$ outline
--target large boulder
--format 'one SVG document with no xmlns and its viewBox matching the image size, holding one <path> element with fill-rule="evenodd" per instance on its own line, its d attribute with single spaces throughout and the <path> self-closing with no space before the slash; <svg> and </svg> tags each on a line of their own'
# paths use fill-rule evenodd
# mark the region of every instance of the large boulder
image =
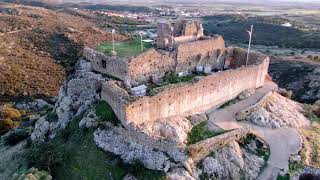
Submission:
<svg viewBox="0 0 320 180">
<path fill-rule="evenodd" d="M 176 117 L 172 117 L 164 119 L 163 119 L 153 122 L 144 123 L 138 126 L 139 129 L 147 134 L 152 137 L 158 137 L 169 140 L 173 141 L 182 146 L 186 145 L 187 144 L 187 140 L 188 134 L 192 127 L 192 126 L 189 120 L 185 118 L 178 116 L 174 116 Z"/>
<path fill-rule="evenodd" d="M 39 118 L 35 125 L 34 130 L 31 135 L 32 142 L 33 141 L 40 142 L 44 142 L 46 138 L 47 133 L 49 132 L 50 124 L 47 120 L 46 122 L 46 116 L 42 116 L 44 117 Z"/>
<path fill-rule="evenodd" d="M 24 110 L 28 112 L 41 111 L 47 109 L 52 109 L 53 107 L 54 106 L 45 101 L 41 99 L 35 99 L 35 100 L 28 102 L 19 102 L 15 104 L 15 107 L 19 109 Z"/>
<path fill-rule="evenodd" d="M 94 138 L 96 145 L 106 151 L 111 152 L 115 154 L 120 156 L 124 161 L 124 162 L 132 164 L 137 161 L 143 164 L 146 168 L 156 170 L 168 171 L 172 164 L 169 157 L 164 153 L 151 147 L 138 142 L 133 139 L 130 139 L 127 134 L 123 134 L 121 130 L 116 128 L 108 128 L 110 129 L 103 130 L 99 129 L 94 132 Z"/>
</svg>

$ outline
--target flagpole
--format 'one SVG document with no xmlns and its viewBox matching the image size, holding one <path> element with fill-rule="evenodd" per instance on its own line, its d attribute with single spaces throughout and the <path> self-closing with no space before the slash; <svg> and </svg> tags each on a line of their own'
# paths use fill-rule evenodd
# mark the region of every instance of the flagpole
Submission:
<svg viewBox="0 0 320 180">
<path fill-rule="evenodd" d="M 246 67 L 248 64 L 250 51 L 251 45 L 252 35 L 253 29 L 253 25 L 251 25 L 251 29 L 249 33 L 249 42 L 247 55 L 246 62 Z"/>
<path fill-rule="evenodd" d="M 112 39 L 113 51 L 112 49 L 113 53 L 115 51 L 114 44 L 114 34 L 115 30 L 113 28 L 112 30 Z"/>
<path fill-rule="evenodd" d="M 142 32 L 138 33 L 140 34 L 140 38 L 141 46 L 141 51 L 143 51 L 143 47 L 142 36 Z"/>
</svg>

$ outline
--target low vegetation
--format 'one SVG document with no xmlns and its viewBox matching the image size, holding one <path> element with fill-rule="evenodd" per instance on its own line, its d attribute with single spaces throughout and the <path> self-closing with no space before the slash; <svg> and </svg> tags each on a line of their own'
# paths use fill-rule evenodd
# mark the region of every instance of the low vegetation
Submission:
<svg viewBox="0 0 320 180">
<path fill-rule="evenodd" d="M 304 104 L 304 114 L 311 122 L 315 122 L 320 123 L 320 105 L 318 105 L 315 103 L 314 105 L 306 104 Z"/>
<path fill-rule="evenodd" d="M 199 124 L 194 126 L 191 131 L 188 135 L 188 144 L 194 144 L 202 140 L 206 139 L 223 134 L 229 131 L 224 130 L 218 131 L 213 131 L 209 130 L 208 126 L 206 121 L 200 123 Z"/>
<path fill-rule="evenodd" d="M 290 175 L 288 174 L 284 174 L 286 175 L 278 175 L 277 180 L 290 180 Z"/>
<path fill-rule="evenodd" d="M 289 164 L 289 174 L 291 174 L 291 175 L 304 167 L 303 163 L 300 161 L 290 161 Z"/>
<path fill-rule="evenodd" d="M 238 98 L 233 98 L 235 99 L 232 99 L 223 104 L 219 107 L 219 109 L 223 109 L 231 105 L 235 104 L 240 101 Z"/>
<path fill-rule="evenodd" d="M 304 143 L 303 149 L 301 151 L 301 156 L 304 163 L 310 166 L 320 168 L 320 140 L 319 142 L 320 136 L 320 125 L 316 124 L 311 127 L 303 129 L 301 131 L 304 136 L 306 140 Z"/>
<path fill-rule="evenodd" d="M 198 80 L 196 79 L 197 75 L 205 75 L 203 74 L 190 74 L 186 76 L 180 77 L 174 72 L 172 71 L 169 72 L 167 72 L 162 79 L 162 82 L 158 84 L 155 84 L 151 83 L 147 84 L 148 88 L 148 95 L 152 96 L 156 94 L 164 89 L 163 87 L 167 85 L 180 83 L 187 82 L 191 82 L 189 83 L 195 82 Z"/>
<path fill-rule="evenodd" d="M 77 61 L 81 56 L 83 46 L 88 46 L 92 48 L 103 42 L 111 42 L 111 33 L 106 33 L 99 28 L 100 24 L 113 23 L 107 19 L 96 15 L 87 11 L 82 11 L 82 14 L 76 14 L 69 11 L 60 9 L 56 11 L 53 9 L 39 8 L 21 5 L 17 6 L 8 3 L 0 4 L 0 9 L 9 9 L 5 11 L 2 10 L 2 14 L 0 18 L 0 31 L 6 32 L 10 31 L 12 33 L 0 36 L 0 63 L 2 64 L 0 78 L 0 101 L 4 102 L 30 97 L 42 98 L 56 96 L 67 75 L 71 74 Z M 115 34 L 115 40 L 121 40 L 126 39 L 125 35 Z M 14 30 L 22 30 L 16 32 Z"/>
<path fill-rule="evenodd" d="M 33 144 L 31 145 L 27 154 L 29 166 L 48 171 L 55 179 L 68 180 L 88 179 L 92 180 L 99 179 L 109 179 L 122 180 L 125 175 L 129 173 L 132 174 L 139 179 L 162 179 L 164 174 L 161 172 L 149 170 L 143 167 L 141 164 L 137 163 L 130 165 L 123 163 L 119 157 L 109 153 L 105 152 L 97 147 L 93 140 L 93 135 L 94 129 L 83 130 L 79 129 L 78 124 L 80 119 L 73 119 L 65 129 L 60 131 L 55 138 L 42 144 Z M 106 104 L 102 102 L 96 106 L 96 110 L 101 118 L 112 118 L 112 115 L 104 110 Z"/>
<path fill-rule="evenodd" d="M 287 173 L 283 175 L 278 175 L 277 180 L 290 180 L 290 177 L 295 173 L 304 167 L 303 163 L 300 161 L 290 161 L 289 164 L 289 169 L 288 173 Z"/>
<path fill-rule="evenodd" d="M 167 72 L 163 78 L 163 81 L 171 84 L 175 84 L 181 82 L 192 82 L 196 76 L 195 74 L 191 74 L 186 76 L 180 77 L 174 72 L 168 72 L 168 74 Z"/>
<path fill-rule="evenodd" d="M 119 123 L 119 121 L 116 116 L 110 105 L 107 102 L 103 101 L 99 101 L 95 106 L 95 112 L 98 117 L 100 120 L 101 121 L 106 121 L 110 122 L 115 125 L 118 123 Z"/>
<path fill-rule="evenodd" d="M 149 43 L 147 43 L 143 42 L 143 51 L 141 48 L 141 42 L 139 38 L 135 39 L 134 39 L 126 41 L 116 42 L 114 46 L 115 46 L 115 51 L 117 52 L 117 56 L 122 57 L 131 57 L 136 55 L 152 47 L 153 46 Z M 103 43 L 97 47 L 97 50 L 104 53 L 110 56 L 113 49 L 113 47 L 112 43 Z"/>
<path fill-rule="evenodd" d="M 282 23 L 288 22 L 288 20 L 276 18 L 264 17 L 248 17 L 241 15 L 218 15 L 212 16 L 204 17 L 204 28 L 207 34 L 211 35 L 215 34 L 219 34 L 224 36 L 225 40 L 234 43 L 247 43 L 248 41 L 246 29 L 247 31 L 253 23 L 254 27 L 253 44 L 272 46 L 286 47 L 291 48 L 309 48 L 320 49 L 320 32 L 311 32 L 298 29 L 299 28 L 281 26 Z M 277 32 L 274 33 L 276 28 Z"/>
<path fill-rule="evenodd" d="M 11 107 L 10 105 L 4 105 L 0 107 L 0 135 L 3 134 L 16 127 L 20 124 L 21 119 L 20 119 L 23 114 L 23 113 L 16 109 Z"/>
<path fill-rule="evenodd" d="M 264 145 L 261 141 L 259 141 L 255 135 L 251 134 L 248 135 L 240 140 L 239 143 L 241 147 L 246 148 L 246 146 L 253 142 L 255 142 L 256 146 L 257 147 L 256 152 L 251 152 L 253 153 L 260 157 L 264 159 L 265 162 L 267 162 L 269 158 L 270 154 L 270 149 Z M 250 148 L 249 150 L 251 151 Z"/>
</svg>

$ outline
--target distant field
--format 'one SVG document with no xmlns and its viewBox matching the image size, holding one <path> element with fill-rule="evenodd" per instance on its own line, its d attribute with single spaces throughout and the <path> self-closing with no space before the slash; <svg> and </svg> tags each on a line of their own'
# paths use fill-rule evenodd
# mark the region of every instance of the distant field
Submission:
<svg viewBox="0 0 320 180">
<path fill-rule="evenodd" d="M 248 35 L 246 31 L 250 29 L 250 25 L 254 24 L 253 44 L 258 45 L 276 46 L 290 48 L 305 48 L 320 49 L 320 32 L 310 32 L 304 31 L 291 27 L 285 27 L 280 25 L 286 21 L 285 19 L 268 17 L 247 17 L 232 15 L 218 15 L 216 16 L 212 16 L 204 17 L 204 28 L 207 34 L 211 35 L 214 34 L 218 34 L 223 35 L 226 40 L 232 43 L 248 43 Z"/>
<path fill-rule="evenodd" d="M 136 39 L 134 39 L 127 41 L 116 42 L 115 45 L 115 51 L 116 51 L 118 56 L 121 57 L 129 57 L 134 56 L 142 52 L 141 50 L 141 46 L 140 39 L 138 38 Z M 97 50 L 104 53 L 108 55 L 111 55 L 112 47 L 112 43 L 103 43 L 97 47 Z M 149 43 L 147 43 L 143 42 L 143 49 L 144 51 L 151 48 L 153 46 Z"/>
</svg>

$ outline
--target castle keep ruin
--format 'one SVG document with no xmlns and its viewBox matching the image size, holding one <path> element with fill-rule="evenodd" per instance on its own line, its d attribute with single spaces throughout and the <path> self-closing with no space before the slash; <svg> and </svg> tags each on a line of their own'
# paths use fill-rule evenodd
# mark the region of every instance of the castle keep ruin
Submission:
<svg viewBox="0 0 320 180">
<path fill-rule="evenodd" d="M 206 111 L 211 108 L 222 104 L 234 98 L 247 89 L 258 88 L 264 85 L 265 78 L 267 74 L 269 63 L 269 57 L 260 53 L 250 53 L 248 63 L 246 64 L 247 51 L 243 49 L 230 47 L 225 47 L 225 42 L 221 36 L 207 37 L 203 36 L 203 29 L 201 23 L 196 21 L 181 21 L 176 23 L 158 23 L 158 35 L 156 45 L 157 47 L 130 58 L 123 58 L 115 56 L 108 56 L 89 48 L 84 48 L 84 55 L 91 63 L 94 70 L 116 78 L 105 83 L 102 88 L 101 98 L 109 103 L 117 116 L 126 128 L 130 125 L 137 125 L 148 122 L 153 122 L 175 116 L 186 116 Z M 193 77 L 190 81 L 175 83 L 164 83 L 164 79 L 169 74 L 175 74 L 177 78 L 184 77 Z"/>
</svg>

